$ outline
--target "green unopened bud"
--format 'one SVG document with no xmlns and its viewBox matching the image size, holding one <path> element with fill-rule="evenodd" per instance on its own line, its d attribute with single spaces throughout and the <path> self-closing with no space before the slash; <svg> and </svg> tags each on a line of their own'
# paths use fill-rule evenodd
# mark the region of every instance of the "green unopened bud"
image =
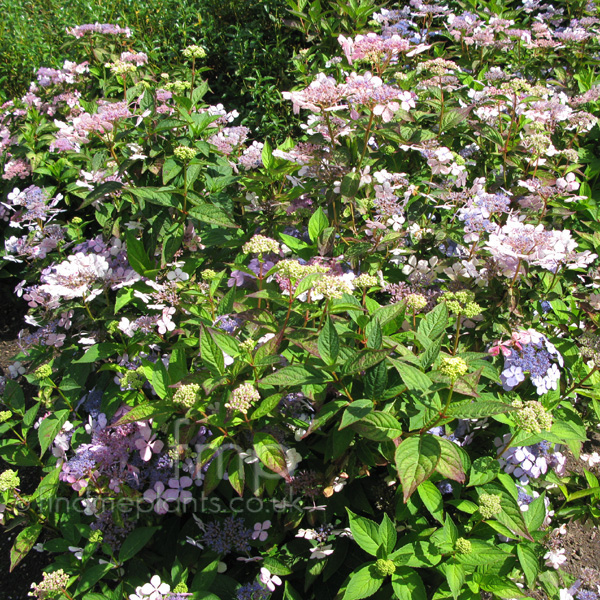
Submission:
<svg viewBox="0 0 600 600">
<path fill-rule="evenodd" d="M 0 492 L 4 492 L 18 488 L 20 485 L 20 479 L 15 471 L 11 469 L 9 469 L 0 474 Z"/>
<path fill-rule="evenodd" d="M 114 334 L 118 329 L 119 322 L 115 320 L 112 320 L 106 324 L 106 329 L 108 333 Z"/>
<path fill-rule="evenodd" d="M 190 45 L 181 52 L 185 58 L 202 58 L 206 57 L 206 51 L 203 47 L 196 45 Z"/>
<path fill-rule="evenodd" d="M 240 350 L 244 351 L 245 352 L 251 352 L 254 348 L 256 344 L 256 341 L 251 339 L 247 339 L 239 344 Z"/>
<path fill-rule="evenodd" d="M 424 295 L 420 294 L 409 294 L 405 299 L 407 308 L 408 308 L 416 312 L 418 312 L 422 310 L 426 307 L 427 303 L 427 299 Z"/>
<path fill-rule="evenodd" d="M 377 277 L 364 273 L 357 277 L 353 280 L 353 284 L 358 288 L 368 288 L 372 287 L 377 286 L 379 282 Z"/>
<path fill-rule="evenodd" d="M 199 398 L 200 386 L 197 384 L 193 383 L 191 384 L 183 385 L 177 389 L 173 397 L 173 401 L 175 404 L 179 404 L 186 408 L 192 408 Z"/>
<path fill-rule="evenodd" d="M 78 225 L 82 223 L 83 222 L 82 218 L 78 217 L 74 217 L 71 219 L 71 223 L 75 225 Z"/>
<path fill-rule="evenodd" d="M 445 292 L 439 299 L 440 302 L 445 302 L 449 311 L 456 315 L 460 314 L 468 318 L 472 318 L 482 313 L 482 309 L 481 306 L 474 302 L 474 293 L 467 290 L 463 290 L 458 292 Z"/>
<path fill-rule="evenodd" d="M 463 376 L 467 373 L 468 369 L 467 363 L 461 357 L 443 357 L 441 363 L 440 370 L 442 374 L 448 377 L 451 381 L 453 383 L 459 378 Z"/>
<path fill-rule="evenodd" d="M 192 160 L 197 154 L 197 149 L 182 145 L 175 148 L 173 152 L 175 157 L 181 161 L 186 163 Z"/>
<path fill-rule="evenodd" d="M 457 539 L 455 546 L 455 549 L 458 554 L 470 554 L 472 551 L 472 545 L 470 541 L 462 537 Z"/>
<path fill-rule="evenodd" d="M 254 253 L 262 254 L 271 252 L 278 254 L 280 251 L 280 245 L 276 240 L 260 235 L 254 235 L 250 240 L 243 245 L 242 250 L 245 254 Z"/>
<path fill-rule="evenodd" d="M 479 511 L 481 515 L 485 519 L 489 519 L 500 512 L 502 511 L 501 503 L 502 497 L 498 494 L 494 494 L 482 493 L 479 498 Z"/>
<path fill-rule="evenodd" d="M 52 375 L 52 368 L 49 364 L 45 364 L 38 367 L 38 368 L 34 373 L 34 377 L 39 380 L 42 380 L 48 378 Z"/>
<path fill-rule="evenodd" d="M 175 594 L 184 594 L 188 592 L 188 588 L 186 584 L 182 582 L 180 582 L 174 587 L 173 592 Z"/>
<path fill-rule="evenodd" d="M 529 433 L 540 433 L 551 429 L 553 422 L 552 415 L 548 413 L 540 402 L 536 401 L 523 402 L 519 400 L 515 400 L 512 404 L 517 410 L 515 417 L 515 424 L 520 428 Z"/>
<path fill-rule="evenodd" d="M 378 559 L 375 564 L 375 569 L 380 576 L 385 577 L 391 575 L 396 571 L 396 567 L 394 563 L 390 560 Z"/>
<path fill-rule="evenodd" d="M 216 277 L 217 273 L 212 269 L 204 269 L 201 274 L 203 279 L 207 281 L 209 281 Z"/>
<path fill-rule="evenodd" d="M 102 542 L 103 538 L 103 533 L 99 530 L 94 530 L 91 534 L 89 538 L 89 542 L 92 543 L 98 543 Z"/>
<path fill-rule="evenodd" d="M 9 410 L 5 411 L 0 411 L 0 423 L 3 423 L 10 419 L 12 416 L 12 412 Z"/>
<path fill-rule="evenodd" d="M 139 369 L 127 371 L 120 381 L 121 388 L 127 389 L 141 389 L 146 381 L 146 378 L 142 370 L 138 368 Z"/>
</svg>

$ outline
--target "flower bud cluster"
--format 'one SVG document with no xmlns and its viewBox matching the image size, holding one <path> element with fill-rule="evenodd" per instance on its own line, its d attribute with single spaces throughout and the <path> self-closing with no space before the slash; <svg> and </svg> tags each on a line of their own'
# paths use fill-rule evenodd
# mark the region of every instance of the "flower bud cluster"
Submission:
<svg viewBox="0 0 600 600">
<path fill-rule="evenodd" d="M 45 364 L 38 367 L 38 368 L 34 373 L 35 378 L 39 380 L 45 379 L 50 377 L 52 374 L 52 368 L 49 364 Z"/>
<path fill-rule="evenodd" d="M 449 311 L 456 315 L 460 314 L 469 319 L 479 315 L 482 313 L 482 309 L 480 305 L 474 302 L 474 293 L 467 290 L 456 292 L 445 292 L 440 298 L 440 302 L 445 302 Z"/>
<path fill-rule="evenodd" d="M 190 45 L 183 50 L 182 53 L 185 58 L 206 58 L 206 51 L 203 47 L 196 45 Z"/>
<path fill-rule="evenodd" d="M 481 515 L 484 519 L 489 519 L 500 512 L 502 511 L 501 502 L 501 495 L 495 494 L 482 493 L 479 498 L 479 511 Z"/>
<path fill-rule="evenodd" d="M 193 383 L 184 385 L 178 388 L 173 397 L 173 402 L 189 409 L 193 407 L 199 398 L 200 386 L 197 384 Z"/>
<path fill-rule="evenodd" d="M 391 575 L 396 572 L 396 567 L 394 563 L 390 560 L 378 559 L 375 564 L 375 569 L 378 574 L 384 577 Z"/>
<path fill-rule="evenodd" d="M 313 286 L 313 291 L 315 295 L 320 295 L 329 299 L 342 297 L 344 293 L 351 294 L 352 292 L 352 286 L 348 280 L 342 277 L 328 275 L 324 275 L 315 282 Z"/>
<path fill-rule="evenodd" d="M 470 541 L 462 537 L 457 539 L 455 545 L 455 549 L 458 554 L 470 554 L 472 551 L 472 545 Z"/>
<path fill-rule="evenodd" d="M 539 433 L 550 430 L 553 422 L 552 415 L 548 413 L 540 402 L 534 401 L 524 402 L 520 400 L 515 400 L 511 405 L 517 409 L 515 417 L 515 422 L 516 426 L 529 433 Z"/>
<path fill-rule="evenodd" d="M 377 277 L 371 275 L 366 273 L 363 273 L 357 277 L 353 280 L 353 284 L 358 288 L 363 288 L 367 289 L 378 285 L 378 281 Z"/>
<path fill-rule="evenodd" d="M 416 312 L 423 310 L 427 306 L 428 300 L 423 294 L 413 293 L 408 295 L 405 299 L 406 303 L 406 307 Z"/>
<path fill-rule="evenodd" d="M 468 371 L 468 366 L 464 359 L 457 357 L 444 357 L 441 362 L 440 369 L 441 373 L 446 376 L 454 383 L 459 378 L 465 375 Z"/>
<path fill-rule="evenodd" d="M 250 240 L 243 245 L 242 250 L 245 254 L 255 253 L 259 254 L 274 253 L 279 254 L 280 250 L 280 245 L 276 240 L 262 235 L 254 235 Z"/>
<path fill-rule="evenodd" d="M 10 419 L 12 416 L 12 412 L 9 410 L 5 411 L 0 411 L 0 423 L 3 423 Z"/>
<path fill-rule="evenodd" d="M 20 479 L 17 474 L 17 472 L 11 469 L 9 469 L 0 474 L 0 492 L 10 491 L 19 487 L 20 485 Z"/>
<path fill-rule="evenodd" d="M 197 149 L 186 146 L 181 145 L 174 149 L 174 154 L 176 158 L 183 162 L 188 162 L 192 160 L 197 154 Z"/>
<path fill-rule="evenodd" d="M 240 386 L 233 391 L 231 399 L 225 405 L 225 407 L 231 410 L 237 410 L 245 415 L 254 402 L 260 400 L 260 394 L 249 382 Z"/>
<path fill-rule="evenodd" d="M 57 593 L 63 591 L 68 585 L 70 577 L 63 569 L 59 569 L 50 573 L 46 572 L 43 573 L 43 581 L 37 584 L 32 582 L 31 586 L 32 590 L 28 595 L 42 600 L 56 596 Z"/>
<path fill-rule="evenodd" d="M 126 390 L 141 389 L 146 381 L 146 378 L 141 367 L 137 369 L 127 371 L 123 376 L 119 382 L 120 386 L 122 390 Z"/>
<path fill-rule="evenodd" d="M 317 264 L 302 264 L 295 260 L 286 259 L 278 263 L 279 270 L 278 274 L 288 279 L 294 280 L 298 280 L 312 273 L 327 273 L 330 269 L 325 266 Z"/>
</svg>

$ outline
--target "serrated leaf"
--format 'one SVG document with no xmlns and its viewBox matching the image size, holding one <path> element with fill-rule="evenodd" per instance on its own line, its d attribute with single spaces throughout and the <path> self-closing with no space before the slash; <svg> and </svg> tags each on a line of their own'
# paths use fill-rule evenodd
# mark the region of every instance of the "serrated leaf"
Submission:
<svg viewBox="0 0 600 600">
<path fill-rule="evenodd" d="M 280 401 L 283 396 L 282 394 L 273 394 L 264 399 L 253 412 L 250 417 L 250 420 L 254 420 L 268 415 L 278 406 Z"/>
<path fill-rule="evenodd" d="M 373 402 L 369 400 L 357 400 L 349 404 L 343 414 L 339 428 L 340 430 L 362 419 L 373 411 Z"/>
<path fill-rule="evenodd" d="M 373 521 L 367 518 L 361 517 L 357 515 L 347 508 L 349 519 L 350 529 L 357 544 L 366 552 L 376 557 L 380 544 L 382 543 L 378 525 Z"/>
<path fill-rule="evenodd" d="M 436 306 L 433 310 L 426 314 L 424 318 L 421 320 L 417 329 L 418 333 L 427 337 L 434 342 L 447 328 L 449 318 L 446 304 L 442 302 Z"/>
<path fill-rule="evenodd" d="M 516 500 L 503 488 L 495 484 L 486 484 L 480 489 L 488 493 L 501 495 L 501 511 L 493 516 L 495 519 L 514 533 L 520 535 L 528 540 L 533 541 L 525 522 L 523 514 Z"/>
<path fill-rule="evenodd" d="M 212 371 L 216 371 L 219 375 L 223 375 L 225 372 L 224 358 L 223 353 L 214 340 L 209 330 L 202 324 L 200 335 L 200 351 L 202 360 Z"/>
<path fill-rule="evenodd" d="M 376 593 L 383 583 L 384 579 L 375 569 L 374 564 L 370 564 L 363 567 L 351 574 L 351 578 L 342 600 L 361 600 L 369 597 Z"/>
<path fill-rule="evenodd" d="M 417 492 L 423 503 L 432 516 L 442 524 L 444 524 L 443 505 L 443 500 L 442 495 L 437 486 L 429 481 L 424 481 L 417 487 Z"/>
<path fill-rule="evenodd" d="M 409 364 L 395 359 L 390 359 L 390 361 L 396 369 L 409 391 L 419 391 L 423 392 L 428 391 L 433 382 L 426 374 Z"/>
<path fill-rule="evenodd" d="M 290 476 L 287 467 L 285 453 L 281 445 L 271 435 L 257 431 L 254 435 L 253 446 L 257 456 L 264 466 L 288 480 Z"/>
<path fill-rule="evenodd" d="M 365 349 L 350 357 L 343 366 L 342 369 L 344 376 L 353 375 L 362 371 L 364 371 L 386 359 L 386 357 L 394 350 L 390 349 L 375 350 Z"/>
<path fill-rule="evenodd" d="M 42 456 L 53 442 L 60 431 L 63 425 L 68 419 L 70 411 L 66 409 L 54 413 L 42 420 L 38 429 L 38 437 L 40 445 L 40 456 Z"/>
<path fill-rule="evenodd" d="M 503 562 L 511 555 L 499 548 L 482 540 L 471 538 L 471 552 L 467 554 L 455 554 L 455 560 L 462 564 L 470 566 L 481 566 L 490 565 Z"/>
<path fill-rule="evenodd" d="M 220 227 L 231 228 L 239 228 L 239 224 L 238 226 L 223 209 L 211 204 L 205 204 L 194 207 L 189 210 L 189 215 L 199 221 Z"/>
<path fill-rule="evenodd" d="M 539 571 L 539 561 L 534 551 L 525 543 L 519 543 L 516 548 L 518 558 L 526 578 L 528 587 L 533 590 Z"/>
<path fill-rule="evenodd" d="M 354 198 L 359 190 L 360 184 L 360 173 L 353 171 L 343 177 L 341 182 L 340 191 L 342 195 L 348 198 Z"/>
<path fill-rule="evenodd" d="M 474 461 L 471 467 L 468 487 L 483 485 L 492 481 L 496 478 L 500 470 L 500 466 L 496 458 L 490 457 L 481 457 Z"/>
<path fill-rule="evenodd" d="M 546 519 L 547 514 L 546 511 L 545 498 L 546 494 L 543 492 L 528 505 L 528 510 L 523 514 L 527 528 L 531 531 L 536 531 L 540 529 Z"/>
<path fill-rule="evenodd" d="M 464 584 L 466 573 L 463 566 L 452 561 L 445 563 L 443 567 L 445 576 L 452 594 L 455 599 L 457 599 Z"/>
<path fill-rule="evenodd" d="M 331 379 L 324 373 L 319 373 L 314 371 L 310 371 L 305 368 L 298 365 L 291 365 L 278 370 L 274 373 L 268 375 L 259 381 L 262 385 L 267 385 L 296 386 L 312 383 L 322 383 Z"/>
<path fill-rule="evenodd" d="M 332 365 L 336 362 L 339 352 L 340 347 L 338 334 L 330 317 L 327 317 L 324 325 L 318 337 L 318 349 L 321 357 L 327 365 Z"/>
<path fill-rule="evenodd" d="M 436 471 L 444 477 L 454 480 L 460 483 L 464 483 L 466 479 L 464 468 L 459 449 L 454 443 L 444 438 L 439 438 L 440 452 L 440 456 L 439 461 L 436 466 Z"/>
<path fill-rule="evenodd" d="M 366 370 L 363 380 L 364 386 L 364 395 L 374 400 L 377 400 L 381 398 L 386 390 L 388 381 L 388 374 L 386 362 L 383 361 L 378 364 Z"/>
<path fill-rule="evenodd" d="M 261 159 L 264 167 L 268 170 L 272 168 L 275 162 L 273 156 L 272 149 L 268 141 L 265 139 L 261 155 Z"/>
<path fill-rule="evenodd" d="M 173 404 L 169 402 L 148 402 L 134 407 L 117 421 L 114 426 L 118 426 L 133 422 L 146 420 L 150 418 L 154 418 L 158 416 L 167 415 L 171 415 L 173 412 Z"/>
<path fill-rule="evenodd" d="M 9 572 L 12 572 L 14 569 L 29 552 L 36 542 L 42 530 L 42 524 L 35 524 L 27 527 L 18 534 L 10 551 L 10 565 Z"/>
<path fill-rule="evenodd" d="M 408 567 L 397 567 L 395 572 L 392 576 L 392 587 L 398 600 L 427 600 L 427 596 L 425 588 L 421 578 L 416 571 Z"/>
<path fill-rule="evenodd" d="M 319 207 L 313 214 L 309 220 L 308 229 L 309 236 L 312 242 L 315 243 L 318 241 L 319 237 L 324 230 L 329 226 L 329 222 L 326 216 L 321 207 Z"/>
<path fill-rule="evenodd" d="M 384 441 L 391 441 L 396 439 L 402 435 L 402 427 L 398 420 L 388 413 L 380 411 L 374 411 L 365 416 L 360 421 L 353 424 L 353 429 L 361 436 L 371 440 L 383 442 Z"/>
<path fill-rule="evenodd" d="M 244 462 L 238 453 L 234 453 L 229 463 L 227 468 L 228 480 L 230 484 L 239 496 L 242 497 L 245 483 L 245 471 Z"/>
<path fill-rule="evenodd" d="M 462 419 L 479 419 L 498 414 L 506 413 L 514 410 L 513 406 L 502 402 L 486 401 L 468 401 L 464 402 L 452 403 L 447 409 L 445 415 Z"/>
<path fill-rule="evenodd" d="M 488 574 L 482 577 L 480 583 L 481 588 L 486 591 L 494 594 L 503 598 L 521 598 L 525 596 L 522 590 L 514 583 L 505 577 L 499 577 L 498 575 Z"/>
<path fill-rule="evenodd" d="M 368 334 L 367 342 L 366 347 L 371 349 L 378 350 L 381 348 L 383 339 L 381 328 L 378 322 L 375 321 L 370 323 L 372 325 Z"/>
<path fill-rule="evenodd" d="M 395 527 L 388 515 L 384 513 L 383 519 L 379 527 L 379 533 L 382 545 L 386 555 L 392 553 L 395 547 L 397 539 L 397 532 Z"/>
<path fill-rule="evenodd" d="M 408 499 L 421 483 L 429 478 L 435 471 L 441 456 L 441 450 L 438 438 L 429 434 L 411 437 L 401 442 L 395 453 L 395 461 L 403 491 L 404 502 L 406 503 Z"/>
</svg>

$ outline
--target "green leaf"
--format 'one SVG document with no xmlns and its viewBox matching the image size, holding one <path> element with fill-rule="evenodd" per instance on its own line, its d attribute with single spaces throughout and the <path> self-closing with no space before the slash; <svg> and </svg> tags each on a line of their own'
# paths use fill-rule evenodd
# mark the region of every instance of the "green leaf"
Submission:
<svg viewBox="0 0 600 600">
<path fill-rule="evenodd" d="M 262 385 L 268 385 L 295 386 L 313 383 L 322 383 L 329 380 L 324 373 L 319 373 L 312 370 L 310 371 L 305 368 L 298 365 L 291 365 L 278 370 L 274 373 L 268 375 L 259 381 Z"/>
<path fill-rule="evenodd" d="M 386 555 L 393 552 L 397 541 L 397 532 L 395 527 L 388 515 L 384 512 L 384 516 L 379 528 L 379 534 L 383 548 L 386 554 Z"/>
<path fill-rule="evenodd" d="M 136 406 L 120 418 L 114 426 L 119 426 L 128 423 L 145 420 L 159 416 L 173 414 L 173 404 L 170 402 L 155 402 L 149 402 Z"/>
<path fill-rule="evenodd" d="M 135 290 L 131 288 L 122 288 L 118 290 L 115 302 L 114 314 L 116 314 L 126 305 L 130 302 L 135 299 Z"/>
<path fill-rule="evenodd" d="M 253 447 L 260 461 L 269 469 L 287 479 L 289 479 L 289 473 L 286 464 L 286 460 L 284 451 L 281 445 L 271 435 L 257 431 L 254 435 L 254 440 Z"/>
<path fill-rule="evenodd" d="M 544 492 L 530 503 L 527 511 L 523 514 L 528 530 L 533 531 L 539 530 L 542 526 L 546 518 L 545 496 L 545 492 Z"/>
<path fill-rule="evenodd" d="M 245 483 L 245 471 L 244 462 L 239 454 L 234 453 L 227 467 L 228 479 L 229 483 L 239 496 L 242 497 Z"/>
<path fill-rule="evenodd" d="M 464 483 L 466 479 L 466 475 L 464 469 L 463 462 L 461 458 L 461 452 L 455 444 L 444 438 L 439 438 L 440 452 L 439 461 L 436 466 L 436 471 L 446 478 L 452 479 L 460 483 Z"/>
<path fill-rule="evenodd" d="M 410 391 L 419 391 L 424 392 L 428 391 L 433 382 L 425 373 L 407 363 L 394 359 L 390 359 L 390 361 L 397 370 L 404 383 Z"/>
<path fill-rule="evenodd" d="M 362 419 L 373 411 L 373 402 L 369 400 L 356 400 L 350 404 L 344 412 L 339 428 L 340 430 Z"/>
<path fill-rule="evenodd" d="M 386 362 L 382 362 L 366 370 L 363 380 L 364 386 L 364 395 L 374 400 L 380 400 L 386 390 L 388 381 L 388 371 Z"/>
<path fill-rule="evenodd" d="M 10 551 L 10 565 L 9 572 L 12 572 L 14 569 L 29 552 L 36 542 L 42 530 L 42 524 L 35 524 L 27 527 L 18 534 Z"/>
<path fill-rule="evenodd" d="M 533 541 L 525 522 L 523 514 L 516 500 L 503 488 L 495 484 L 487 484 L 480 488 L 484 492 L 501 495 L 501 510 L 498 514 L 494 515 L 494 518 L 513 532 L 531 541 Z"/>
<path fill-rule="evenodd" d="M 119 352 L 123 347 L 119 344 L 109 342 L 105 342 L 91 346 L 82 357 L 72 362 L 79 364 L 84 363 L 92 363 L 102 359 L 110 357 Z"/>
<path fill-rule="evenodd" d="M 363 567 L 351 574 L 351 578 L 342 600 L 359 600 L 370 597 L 377 592 L 383 583 L 384 579 L 375 569 L 375 565 L 371 563 Z"/>
<path fill-rule="evenodd" d="M 261 155 L 262 162 L 265 169 L 270 170 L 274 166 L 275 162 L 273 156 L 272 149 L 268 141 L 265 140 Z"/>
<path fill-rule="evenodd" d="M 42 420 L 38 429 L 38 437 L 40 444 L 40 457 L 44 454 L 50 445 L 54 440 L 60 431 L 63 425 L 68 419 L 70 412 L 68 409 L 58 411 Z"/>
<path fill-rule="evenodd" d="M 494 545 L 472 537 L 471 541 L 471 552 L 467 554 L 456 554 L 454 558 L 461 564 L 469 566 L 484 566 L 504 562 L 510 555 Z"/>
<path fill-rule="evenodd" d="M 282 394 L 273 394 L 264 399 L 259 405 L 252 413 L 249 420 L 255 420 L 262 417 L 269 415 L 278 405 L 280 401 L 283 396 Z"/>
<path fill-rule="evenodd" d="M 341 182 L 340 191 L 342 195 L 348 198 L 354 198 L 359 190 L 360 182 L 360 173 L 353 171 L 343 177 Z"/>
<path fill-rule="evenodd" d="M 425 588 L 421 578 L 416 571 L 408 567 L 397 567 L 395 572 L 392 576 L 392 587 L 398 600 L 427 600 L 427 596 Z"/>
<path fill-rule="evenodd" d="M 402 427 L 398 420 L 390 414 L 382 411 L 373 411 L 364 417 L 358 422 L 354 423 L 352 427 L 359 435 L 368 439 L 381 442 L 394 440 L 398 438 L 402 435 Z"/>
<path fill-rule="evenodd" d="M 288 576 L 292 574 L 292 570 L 287 566 L 274 558 L 270 557 L 265 557 L 262 563 L 272 574 L 282 577 Z"/>
<path fill-rule="evenodd" d="M 211 204 L 205 204 L 194 207 L 189 210 L 189 215 L 198 221 L 219 227 L 232 228 L 239 228 L 239 224 L 238 226 L 223 209 Z"/>
<path fill-rule="evenodd" d="M 468 487 L 479 486 L 488 483 L 496 478 L 500 470 L 499 462 L 494 457 L 481 457 L 474 461 L 471 467 Z"/>
<path fill-rule="evenodd" d="M 463 566 L 452 561 L 447 561 L 443 567 L 445 576 L 452 594 L 455 599 L 457 599 L 464 584 L 466 573 Z"/>
<path fill-rule="evenodd" d="M 312 242 L 315 243 L 317 242 L 319 237 L 324 230 L 329 226 L 329 222 L 321 207 L 319 207 L 313 214 L 309 220 L 308 229 L 309 236 Z"/>
<path fill-rule="evenodd" d="M 378 526 L 374 521 L 357 515 L 347 508 L 349 518 L 350 528 L 353 535 L 354 539 L 361 549 L 375 557 L 382 542 Z"/>
<path fill-rule="evenodd" d="M 377 321 L 371 321 L 372 325 L 368 334 L 367 342 L 366 347 L 371 349 L 378 350 L 381 348 L 383 340 L 382 331 L 380 326 Z"/>
<path fill-rule="evenodd" d="M 440 459 L 441 451 L 439 439 L 429 433 L 424 435 L 411 437 L 402 441 L 395 452 L 395 461 L 403 491 L 404 502 L 406 503 L 408 499 L 421 483 L 429 478 L 434 472 Z"/>
<path fill-rule="evenodd" d="M 417 329 L 418 333 L 427 337 L 432 341 L 437 339 L 446 329 L 448 325 L 448 311 L 445 303 L 440 303 L 421 320 Z"/>
<path fill-rule="evenodd" d="M 375 350 L 365 349 L 350 357 L 343 366 L 342 369 L 344 376 L 354 375 L 370 368 L 384 360 L 394 350 L 390 349 Z"/>
<path fill-rule="evenodd" d="M 178 207 L 180 203 L 178 198 L 174 193 L 176 189 L 167 187 L 163 188 L 145 187 L 128 187 L 126 191 L 151 203 L 167 207 Z"/>
<path fill-rule="evenodd" d="M 442 524 L 444 524 L 443 505 L 443 500 L 442 495 L 438 488 L 434 484 L 429 481 L 424 481 L 418 486 L 417 491 L 423 503 L 432 516 Z"/>
<path fill-rule="evenodd" d="M 104 577 L 104 575 L 114 567 L 110 562 L 106 564 L 97 564 L 87 568 L 85 570 L 80 577 L 78 586 L 74 596 L 77 596 L 92 588 L 98 581 Z"/>
<path fill-rule="evenodd" d="M 514 583 L 507 578 L 491 574 L 487 574 L 482 577 L 480 583 L 481 588 L 486 591 L 494 594 L 503 598 L 521 598 L 525 596 L 522 590 Z"/>
<path fill-rule="evenodd" d="M 32 498 L 35 501 L 39 503 L 55 497 L 59 484 L 59 477 L 62 469 L 59 467 L 54 469 L 44 477 L 38 486 Z"/>
<path fill-rule="evenodd" d="M 203 361 L 212 371 L 216 371 L 219 375 L 223 375 L 225 372 L 225 368 L 223 352 L 217 345 L 208 329 L 203 324 L 202 326 L 200 336 L 200 347 L 201 357 Z"/>
<path fill-rule="evenodd" d="M 463 419 L 479 419 L 498 414 L 506 413 L 514 410 L 513 406 L 502 402 L 486 401 L 478 401 L 474 402 L 468 400 L 464 402 L 452 403 L 446 411 L 446 415 L 451 417 Z"/>
<path fill-rule="evenodd" d="M 321 357 L 327 365 L 332 365 L 336 362 L 339 352 L 339 337 L 332 321 L 330 317 L 328 317 L 318 337 L 318 349 Z"/>
<path fill-rule="evenodd" d="M 537 556 L 530 546 L 524 543 L 519 543 L 516 548 L 518 558 L 526 578 L 528 587 L 533 590 L 539 571 L 539 562 Z"/>
<path fill-rule="evenodd" d="M 119 562 L 122 563 L 132 558 L 148 544 L 153 535 L 159 528 L 157 527 L 136 527 L 127 537 L 123 543 L 119 552 Z"/>
</svg>

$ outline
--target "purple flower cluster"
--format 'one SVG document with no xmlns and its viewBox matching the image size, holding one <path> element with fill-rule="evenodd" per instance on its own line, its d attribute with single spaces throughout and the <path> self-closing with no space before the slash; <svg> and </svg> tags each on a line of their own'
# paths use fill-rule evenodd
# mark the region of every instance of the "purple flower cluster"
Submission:
<svg viewBox="0 0 600 600">
<path fill-rule="evenodd" d="M 236 600 L 267 600 L 271 595 L 269 591 L 257 582 L 253 583 L 246 584 L 239 588 L 236 593 Z"/>
<path fill-rule="evenodd" d="M 504 367 L 500 377 L 504 390 L 510 391 L 524 381 L 527 372 L 536 388 L 538 395 L 542 395 L 551 390 L 556 390 L 560 376 L 559 366 L 562 367 L 564 363 L 562 356 L 555 347 L 545 336 L 533 331 L 528 343 L 515 344 L 509 354 L 504 357 Z"/>
<path fill-rule="evenodd" d="M 213 521 L 204 525 L 204 533 L 202 539 L 202 543 L 206 545 L 209 549 L 217 553 L 224 555 L 234 552 L 239 553 L 244 553 L 250 550 L 249 542 L 253 533 L 250 529 L 246 528 L 243 519 L 230 515 L 222 521 Z"/>
<path fill-rule="evenodd" d="M 543 441 L 531 446 L 518 446 L 512 447 L 502 453 L 498 459 L 501 466 L 505 472 L 514 475 L 523 485 L 527 485 L 531 479 L 536 479 L 547 473 L 549 469 L 554 469 L 560 476 L 564 471 L 566 458 L 561 452 L 554 450 L 549 442 Z M 505 434 L 502 439 L 497 437 L 493 442 L 500 451 L 508 444 L 511 438 L 510 434 Z"/>
</svg>

